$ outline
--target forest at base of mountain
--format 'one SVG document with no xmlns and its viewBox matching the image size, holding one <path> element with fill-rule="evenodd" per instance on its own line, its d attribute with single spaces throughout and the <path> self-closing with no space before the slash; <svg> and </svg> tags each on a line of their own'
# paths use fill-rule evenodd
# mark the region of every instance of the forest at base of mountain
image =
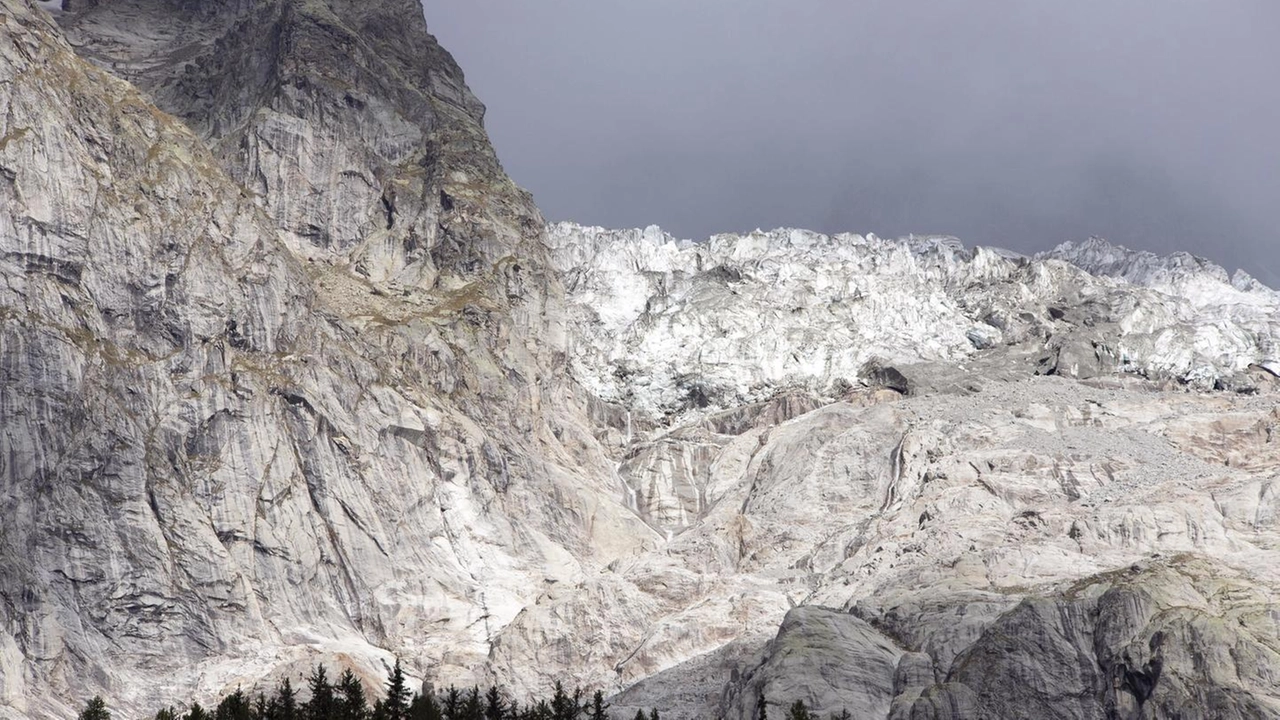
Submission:
<svg viewBox="0 0 1280 720">
<path fill-rule="evenodd" d="M 269 698 L 261 692 L 254 697 L 239 689 L 224 697 L 211 712 L 194 700 L 184 714 L 171 707 L 164 708 L 155 713 L 154 720 L 610 720 L 609 707 L 599 689 L 587 700 L 581 688 L 569 693 L 558 681 L 550 699 L 542 698 L 524 705 L 506 699 L 509 695 L 495 685 L 483 694 L 477 686 L 465 692 L 451 686 L 445 693 L 424 692 L 412 693 L 401 665 L 397 660 L 388 679 L 384 697 L 375 699 L 371 707 L 361 682 L 349 668 L 333 682 L 323 665 L 317 665 L 308 679 L 309 700 L 299 701 L 299 693 L 288 678 L 283 679 Z M 100 695 L 88 701 L 76 720 L 113 720 L 113 715 Z M 787 709 L 785 720 L 819 720 L 800 699 Z M 757 700 L 756 720 L 768 720 L 766 700 L 762 694 Z M 647 713 L 638 709 L 633 720 L 661 720 L 658 710 L 652 709 Z M 854 720 L 847 710 L 831 716 L 831 720 Z"/>
</svg>

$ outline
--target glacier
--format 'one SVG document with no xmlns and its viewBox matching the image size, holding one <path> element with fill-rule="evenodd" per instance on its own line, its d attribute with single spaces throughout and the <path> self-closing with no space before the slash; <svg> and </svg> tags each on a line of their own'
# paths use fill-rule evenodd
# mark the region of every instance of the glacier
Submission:
<svg viewBox="0 0 1280 720">
<path fill-rule="evenodd" d="M 832 236 L 794 229 L 715 236 L 702 243 L 674 239 L 656 227 L 618 231 L 560 223 L 549 228 L 550 247 L 578 319 L 571 352 L 575 377 L 600 398 L 626 404 L 652 421 L 679 416 L 694 407 L 722 409 L 767 398 L 785 388 L 831 397 L 865 379 L 867 364 L 941 361 L 959 364 L 992 347 L 1030 349 L 1040 371 L 1083 377 L 1116 372 L 1173 380 L 1204 388 L 1231 381 L 1252 367 L 1274 372 L 1280 365 L 1275 339 L 1280 331 L 1280 295 L 1243 275 L 1234 284 L 1220 267 L 1184 254 L 1162 258 L 1113 246 L 1099 239 L 1064 245 L 1030 258 L 994 248 L 966 248 L 955 238 L 915 237 L 893 240 L 848 234 Z"/>
</svg>

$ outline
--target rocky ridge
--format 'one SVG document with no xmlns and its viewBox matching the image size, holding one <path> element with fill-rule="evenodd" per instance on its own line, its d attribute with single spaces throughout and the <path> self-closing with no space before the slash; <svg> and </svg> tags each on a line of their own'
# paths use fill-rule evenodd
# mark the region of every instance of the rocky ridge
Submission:
<svg viewBox="0 0 1280 720">
<path fill-rule="evenodd" d="M 886 718 L 1247 718 L 1280 716 L 1278 530 L 1277 294 L 1187 255 L 1162 259 L 1089 240 L 1029 259 L 936 237 L 894 241 L 786 230 L 681 243 L 656 230 L 617 231 L 543 224 L 529 198 L 503 175 L 481 128 L 483 111 L 411 2 L 102 0 L 74 4 L 55 19 L 21 0 L 0 0 L 0 314 L 0 717 L 69 717 L 90 690 L 138 713 L 190 691 L 208 697 L 324 661 L 352 666 L 376 683 L 392 653 L 435 684 L 503 681 L 525 694 L 559 679 L 613 690 L 616 713 L 658 706 L 667 717 L 751 717 L 761 691 L 777 707 L 802 698 L 818 711 Z"/>
</svg>

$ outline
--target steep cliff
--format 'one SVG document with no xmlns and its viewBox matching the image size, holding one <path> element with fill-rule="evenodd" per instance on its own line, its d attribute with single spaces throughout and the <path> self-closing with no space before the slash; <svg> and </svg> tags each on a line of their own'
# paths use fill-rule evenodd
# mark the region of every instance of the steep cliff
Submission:
<svg viewBox="0 0 1280 720">
<path fill-rule="evenodd" d="M 21 0 L 4 0 L 0 38 L 0 192 L 3 196 L 0 301 L 0 476 L 1 714 L 67 716 L 82 694 L 100 689 L 122 707 L 144 709 L 193 687 L 210 694 L 298 661 L 342 655 L 372 674 L 392 651 L 444 680 L 475 680 L 494 634 L 550 583 L 570 581 L 598 562 L 657 539 L 617 499 L 611 467 L 591 443 L 584 407 L 560 400 L 568 381 L 557 371 L 560 291 L 546 264 L 538 213 L 494 161 L 456 67 L 427 34 L 415 3 L 385 3 L 381 13 L 357 4 L 257 3 L 247 6 L 110 2 L 60 16 L 86 57 L 140 83 L 152 96 L 78 58 L 51 18 Z M 216 153 L 218 122 L 188 124 L 151 104 L 202 87 L 189 76 L 224 68 L 188 62 L 203 49 L 257 72 L 258 60 L 225 47 L 259 25 L 256 13 L 279 13 L 281 39 L 367 22 L 396 22 L 416 68 L 382 68 L 405 85 L 403 143 L 391 148 L 354 130 L 374 102 L 333 117 L 331 81 L 312 106 L 286 104 L 312 67 L 273 79 L 238 116 L 257 119 L 222 138 L 281 123 L 304 139 L 322 131 L 342 142 L 312 148 L 244 151 Z M 364 268 L 341 227 L 366 200 L 396 220 L 364 239 L 391 252 L 383 274 Z M 321 243 L 296 231 L 294 200 L 337 208 Z M 395 162 L 404 168 L 350 192 L 343 179 L 389 171 Z M 238 173 L 271 176 L 261 195 L 235 180 Z M 240 79 L 209 76 L 205 86 L 248 87 Z"/>
</svg>

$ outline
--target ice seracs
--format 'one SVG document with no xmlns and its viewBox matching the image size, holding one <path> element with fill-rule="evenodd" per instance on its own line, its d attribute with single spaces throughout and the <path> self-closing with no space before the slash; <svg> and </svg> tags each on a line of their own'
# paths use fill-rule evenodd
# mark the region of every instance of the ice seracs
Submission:
<svg viewBox="0 0 1280 720">
<path fill-rule="evenodd" d="M 1280 295 L 1251 280 L 1234 283 L 1220 267 L 1185 254 L 1162 258 L 1093 239 L 1028 258 L 992 248 L 967 248 L 952 238 L 879 239 L 873 235 L 828 235 L 792 229 L 715 236 L 701 243 L 675 239 L 655 228 L 615 231 L 560 222 L 548 230 L 553 256 L 579 318 L 573 325 L 571 356 L 576 377 L 601 398 L 624 404 L 654 420 L 763 400 L 783 389 L 803 389 L 830 397 L 865 379 L 868 363 L 959 362 L 981 351 L 1014 347 L 1083 356 L 1045 362 L 1040 370 L 1075 375 L 1116 371 L 1210 386 L 1254 366 L 1267 367 L 1277 361 L 1280 330 Z"/>
</svg>

